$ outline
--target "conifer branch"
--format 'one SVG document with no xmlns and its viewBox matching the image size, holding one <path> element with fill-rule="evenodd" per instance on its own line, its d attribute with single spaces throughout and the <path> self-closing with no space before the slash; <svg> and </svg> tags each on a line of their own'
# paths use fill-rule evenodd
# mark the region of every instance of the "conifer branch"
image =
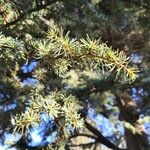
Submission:
<svg viewBox="0 0 150 150">
<path fill-rule="evenodd" d="M 16 24 L 17 23 L 23 19 L 28 15 L 34 12 L 36 12 L 46 8 L 47 7 L 53 4 L 54 3 L 55 3 L 60 0 L 52 0 L 50 1 L 49 1 L 46 3 L 42 5 L 39 5 L 34 8 L 28 10 L 23 13 L 22 13 L 14 20 L 5 24 L 3 27 L 9 27 Z"/>
<path fill-rule="evenodd" d="M 66 62 L 67 60 L 67 64 L 72 66 L 72 65 L 76 64 L 76 67 L 78 63 L 83 68 L 88 64 L 93 64 L 90 69 L 95 67 L 96 68 L 95 66 L 100 67 L 101 65 L 104 70 L 101 71 L 108 71 L 108 73 L 115 72 L 116 72 L 116 80 L 120 74 L 121 74 L 125 75 L 122 77 L 126 80 L 127 79 L 133 81 L 137 78 L 137 74 L 138 70 L 136 67 L 131 67 L 129 64 L 130 60 L 131 61 L 129 57 L 126 56 L 123 52 L 124 51 L 118 52 L 120 51 L 113 51 L 111 47 L 108 47 L 105 43 L 101 43 L 100 39 L 96 40 L 91 39 L 87 34 L 87 39 L 80 39 L 79 41 L 75 39 L 70 39 L 69 36 L 69 31 L 65 36 L 62 29 L 57 29 L 59 28 L 55 27 L 51 29 L 50 29 L 48 33 L 48 38 L 50 38 L 52 45 L 57 48 L 49 50 L 54 57 L 54 60 L 62 58 L 62 61 L 64 58 Z M 41 48 L 39 52 L 43 49 Z"/>
</svg>

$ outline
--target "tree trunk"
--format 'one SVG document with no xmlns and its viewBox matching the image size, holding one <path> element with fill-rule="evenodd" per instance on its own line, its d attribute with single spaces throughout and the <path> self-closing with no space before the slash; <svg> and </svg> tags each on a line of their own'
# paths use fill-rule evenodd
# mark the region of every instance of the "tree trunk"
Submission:
<svg viewBox="0 0 150 150">
<path fill-rule="evenodd" d="M 134 135 L 127 129 L 125 129 L 125 133 L 127 148 L 127 150 L 142 150 L 141 147 L 140 141 L 138 141 L 138 137 L 137 139 L 136 135 Z"/>
<path fill-rule="evenodd" d="M 147 150 L 149 149 L 148 146 L 149 148 L 147 136 L 144 132 L 142 135 L 136 134 L 134 134 L 126 128 L 125 129 L 125 135 L 127 147 L 127 150 Z M 118 96 L 116 96 L 116 100 L 120 111 L 120 116 L 122 120 L 128 122 L 132 125 L 133 125 L 133 127 L 136 122 L 138 118 L 138 115 L 133 113 L 132 109 L 133 108 L 126 105 L 127 104 L 130 105 L 132 102 L 132 98 L 130 103 L 128 99 L 123 99 L 123 100 Z M 126 103 L 125 106 L 123 103 L 125 102 Z"/>
</svg>

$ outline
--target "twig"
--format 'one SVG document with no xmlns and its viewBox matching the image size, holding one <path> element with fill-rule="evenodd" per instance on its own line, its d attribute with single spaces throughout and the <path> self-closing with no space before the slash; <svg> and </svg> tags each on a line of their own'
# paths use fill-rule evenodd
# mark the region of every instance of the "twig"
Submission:
<svg viewBox="0 0 150 150">
<path fill-rule="evenodd" d="M 89 134 L 83 133 L 79 134 L 76 134 L 70 137 L 71 138 L 69 139 L 74 138 L 78 136 L 85 136 L 90 138 L 97 139 L 97 137 Z"/>
<path fill-rule="evenodd" d="M 95 142 L 91 142 L 83 144 L 72 145 L 68 145 L 68 146 L 73 147 L 81 147 L 90 146 L 97 143 L 97 141 L 93 141 Z"/>
<path fill-rule="evenodd" d="M 105 137 L 94 127 L 86 120 L 85 119 L 85 124 L 88 130 L 90 131 L 98 137 L 97 143 L 98 142 L 99 142 L 103 144 L 109 148 L 113 149 L 114 150 L 126 150 L 124 149 L 118 148 L 117 146 L 112 143 Z"/>
</svg>

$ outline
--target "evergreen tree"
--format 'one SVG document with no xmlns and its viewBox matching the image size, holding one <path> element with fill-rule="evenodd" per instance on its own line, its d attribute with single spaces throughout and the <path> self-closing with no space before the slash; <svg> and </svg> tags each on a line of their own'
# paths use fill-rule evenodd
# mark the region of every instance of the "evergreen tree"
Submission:
<svg viewBox="0 0 150 150">
<path fill-rule="evenodd" d="M 0 120 L 2 131 L 1 135 L 3 138 L 3 132 L 19 133 L 22 137 L 15 143 L 6 144 L 12 147 L 18 147 L 18 149 L 73 149 L 75 146 L 84 148 L 95 145 L 95 149 L 101 143 L 112 149 L 126 149 L 122 142 L 127 141 L 127 149 L 138 149 L 140 150 L 148 148 L 147 137 L 143 124 L 149 122 L 148 111 L 149 104 L 141 105 L 135 103 L 130 95 L 130 89 L 135 90 L 134 86 L 141 87 L 147 80 L 147 72 L 141 73 L 140 74 L 135 62 L 131 59 L 136 53 L 132 49 L 136 48 L 137 50 L 144 47 L 147 50 L 149 46 L 149 41 L 141 39 L 148 36 L 149 1 L 131 1 L 111 0 L 113 1 L 94 0 L 90 1 L 86 0 L 81 1 L 79 0 L 72 1 L 62 0 L 38 0 L 29 1 L 1 0 L 0 5 L 1 18 L 0 51 L 0 99 L 1 109 Z M 121 135 L 116 130 L 111 138 L 104 136 L 94 123 L 90 119 L 89 110 L 95 110 L 95 114 L 100 114 L 111 121 L 116 125 L 123 123 L 125 127 L 125 135 Z M 49 136 L 54 136 L 52 141 L 36 146 L 30 146 L 31 135 L 31 131 L 41 126 L 42 124 L 46 124 L 46 128 L 42 131 L 43 141 Z M 72 139 L 84 136 L 92 139 L 95 141 L 84 143 L 75 145 Z M 141 63 L 141 61 L 138 65 L 140 69 L 147 62 Z M 139 43 L 138 38 L 132 41 L 130 40 L 137 35 L 140 39 Z M 146 100 L 148 95 L 142 95 Z M 144 118 L 139 118 L 141 113 Z M 138 78 L 138 75 L 143 78 Z M 146 90 L 148 91 L 147 85 Z"/>
</svg>

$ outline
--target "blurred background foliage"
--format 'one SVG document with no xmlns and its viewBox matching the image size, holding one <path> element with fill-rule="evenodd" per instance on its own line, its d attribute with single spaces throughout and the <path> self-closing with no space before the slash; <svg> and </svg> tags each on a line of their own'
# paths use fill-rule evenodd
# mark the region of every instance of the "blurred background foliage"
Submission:
<svg viewBox="0 0 150 150">
<path fill-rule="evenodd" d="M 0 149 L 44 149 L 72 149 L 70 150 L 79 149 L 92 150 L 109 149 L 146 150 L 150 148 L 149 142 L 150 138 L 150 102 L 149 98 L 150 92 L 149 64 L 150 54 L 150 0 L 76 0 L 72 1 L 66 0 L 0 0 L 0 28 L 1 32 L 0 37 Z"/>
</svg>

